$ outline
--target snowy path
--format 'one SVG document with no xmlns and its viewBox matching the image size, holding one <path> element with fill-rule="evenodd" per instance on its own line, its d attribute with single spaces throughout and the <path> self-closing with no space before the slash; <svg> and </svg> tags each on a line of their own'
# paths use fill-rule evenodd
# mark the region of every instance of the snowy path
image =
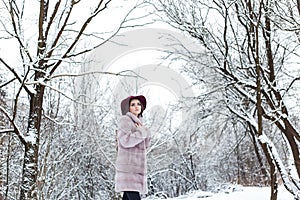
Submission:
<svg viewBox="0 0 300 200">
<path fill-rule="evenodd" d="M 270 198 L 270 188 L 266 187 L 242 187 L 240 191 L 225 193 L 220 193 L 216 194 L 205 192 L 200 191 L 196 191 L 187 195 L 183 195 L 179 197 L 175 198 L 170 198 L 167 200 L 178 200 L 182 199 L 187 200 L 236 200 L 269 200 Z M 278 199 L 276 200 L 293 200 L 293 196 L 289 193 L 282 186 L 279 188 Z M 155 200 L 152 198 L 147 198 L 144 200 Z"/>
</svg>

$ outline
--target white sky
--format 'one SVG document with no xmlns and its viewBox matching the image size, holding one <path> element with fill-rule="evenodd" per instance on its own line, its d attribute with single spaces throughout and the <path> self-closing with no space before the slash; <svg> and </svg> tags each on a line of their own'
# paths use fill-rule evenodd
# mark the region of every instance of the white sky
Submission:
<svg viewBox="0 0 300 200">
<path fill-rule="evenodd" d="M 108 31 L 109 32 L 115 30 L 130 8 L 132 8 L 139 0 L 133 0 L 130 1 L 126 0 L 120 1 L 112 0 L 108 7 L 112 9 L 106 10 L 94 20 L 93 20 L 88 29 L 88 30 L 93 32 L 104 31 Z M 136 50 L 120 57 L 112 62 L 107 71 L 118 72 L 127 69 L 133 69 L 146 64 L 157 64 L 160 62 L 158 58 L 162 54 L 156 51 L 144 49 L 136 49 Z M 160 105 L 165 106 L 176 102 L 178 97 L 167 87 L 154 83 L 153 84 L 149 83 L 143 88 L 141 88 L 141 93 L 145 91 L 149 91 L 149 107 L 156 105 Z M 29 45 L 32 49 L 34 51 L 36 47 L 36 35 L 37 29 L 35 25 L 38 22 L 31 19 L 37 19 L 37 12 L 31 12 L 35 10 L 38 11 L 38 1 L 26 1 L 26 8 L 31 8 L 25 14 L 24 18 L 25 36 L 32 39 L 33 45 Z M 0 56 L 6 60 L 10 64 L 17 64 L 15 53 L 9 53 L 12 52 L 18 52 L 18 46 L 16 42 L 6 41 L 0 40 Z M 88 16 L 90 10 L 89 6 L 98 1 L 90 0 L 82 0 L 82 4 L 74 10 L 75 15 L 71 19 L 75 22 L 82 22 L 82 19 Z M 145 9 L 134 10 L 133 17 L 140 16 L 145 13 Z M 155 27 L 164 28 L 168 29 L 169 27 L 160 23 L 157 23 L 150 26 Z M 3 7 L 3 1 L 0 2 L 0 7 Z M 189 79 L 185 77 L 186 80 L 191 83 Z M 5 13 L 1 11 L 1 15 Z M 101 28 L 105 26 L 105 29 Z M 152 98 L 153 95 L 156 98 Z"/>
</svg>

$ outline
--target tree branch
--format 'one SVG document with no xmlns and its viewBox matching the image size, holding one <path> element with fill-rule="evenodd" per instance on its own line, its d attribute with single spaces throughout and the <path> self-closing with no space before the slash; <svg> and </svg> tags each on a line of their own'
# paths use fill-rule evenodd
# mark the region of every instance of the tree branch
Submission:
<svg viewBox="0 0 300 200">
<path fill-rule="evenodd" d="M 14 121 L 10 116 L 8 112 L 5 108 L 0 105 L 0 111 L 6 116 L 10 123 L 13 127 L 13 132 L 15 132 L 20 140 L 25 146 L 26 142 L 20 130 L 17 125 L 16 125 Z"/>
<path fill-rule="evenodd" d="M 116 73 L 110 72 L 94 71 L 83 72 L 79 74 L 75 73 L 70 73 L 60 74 L 52 75 L 52 76 L 48 78 L 51 79 L 62 77 L 64 76 L 71 77 L 76 77 L 88 75 L 93 74 L 103 74 L 107 75 L 122 76 L 126 77 L 141 78 L 145 80 L 148 80 L 143 77 L 139 75 L 135 72 L 131 70 L 126 70 Z M 131 72 L 135 74 L 136 75 L 130 75 L 122 74 L 127 72 Z"/>
<path fill-rule="evenodd" d="M 2 129 L 1 131 L 0 129 L 0 134 L 3 134 L 7 133 L 14 132 L 14 129 Z"/>
<path fill-rule="evenodd" d="M 12 24 L 14 31 L 15 35 L 14 36 L 17 40 L 20 46 L 24 49 L 27 56 L 30 62 L 32 62 L 32 58 L 30 54 L 26 49 L 26 48 L 21 40 L 21 39 L 18 32 L 17 27 L 18 27 L 15 20 L 14 8 L 13 3 L 15 1 L 10 1 L 9 4 L 10 7 L 6 9 L 10 10 L 9 11 L 11 17 L 12 23 Z"/>
<path fill-rule="evenodd" d="M 88 18 L 87 19 L 81 28 L 79 32 L 75 38 L 73 42 L 66 51 L 63 55 L 61 59 L 54 65 L 52 69 L 51 69 L 49 74 L 52 75 L 63 60 L 63 59 L 68 57 L 68 55 L 78 42 L 81 36 L 93 18 L 97 16 L 100 12 L 107 8 L 107 5 L 112 1 L 110 0 L 107 2 L 105 4 L 103 8 L 101 8 L 101 6 L 103 2 L 103 0 L 101 0 L 95 10 L 93 14 Z M 63 28 L 60 33 L 61 34 L 57 36 L 59 37 L 62 33 L 63 31 Z M 68 18 L 67 18 L 65 22 L 65 26 L 67 21 Z M 71 9 L 73 7 L 73 3 L 72 5 Z M 68 16 L 68 17 L 70 16 L 70 12 Z M 54 47 L 53 45 L 52 48 Z"/>
<path fill-rule="evenodd" d="M 15 80 L 17 79 L 15 78 L 10 79 L 12 80 L 7 81 L 7 82 L 2 84 L 1 86 L 0 84 L 0 88 L 4 87 L 9 84 Z"/>
<path fill-rule="evenodd" d="M 34 94 L 25 86 L 23 81 L 25 80 L 22 80 L 14 69 L 15 68 L 10 67 L 2 58 L 0 58 L 0 62 L 2 62 L 7 69 L 12 72 L 15 77 L 24 88 L 29 95 L 30 95 Z"/>
</svg>

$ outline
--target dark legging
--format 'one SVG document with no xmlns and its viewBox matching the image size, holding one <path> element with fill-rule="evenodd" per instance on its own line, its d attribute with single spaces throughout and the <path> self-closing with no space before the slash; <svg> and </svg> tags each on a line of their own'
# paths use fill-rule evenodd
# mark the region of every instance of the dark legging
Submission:
<svg viewBox="0 0 300 200">
<path fill-rule="evenodd" d="M 139 194 L 139 192 L 131 191 L 125 191 L 123 195 L 123 196 L 122 200 L 141 200 L 141 198 Z"/>
</svg>

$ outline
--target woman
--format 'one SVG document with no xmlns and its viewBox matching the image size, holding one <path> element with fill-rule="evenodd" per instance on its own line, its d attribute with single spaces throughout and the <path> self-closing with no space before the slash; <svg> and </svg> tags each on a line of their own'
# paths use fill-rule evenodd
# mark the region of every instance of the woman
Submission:
<svg viewBox="0 0 300 200">
<path fill-rule="evenodd" d="M 116 181 L 115 188 L 116 192 L 123 192 L 123 200 L 141 200 L 140 194 L 146 194 L 148 190 L 147 187 L 147 179 L 146 175 L 147 171 L 146 166 L 146 151 L 150 144 L 150 132 L 147 128 L 143 126 L 142 121 L 142 114 L 146 107 L 146 98 L 141 95 L 139 96 L 130 96 L 121 102 L 121 106 L 122 116 L 119 122 L 118 127 L 117 140 L 118 138 L 118 148 L 116 164 Z"/>
</svg>

